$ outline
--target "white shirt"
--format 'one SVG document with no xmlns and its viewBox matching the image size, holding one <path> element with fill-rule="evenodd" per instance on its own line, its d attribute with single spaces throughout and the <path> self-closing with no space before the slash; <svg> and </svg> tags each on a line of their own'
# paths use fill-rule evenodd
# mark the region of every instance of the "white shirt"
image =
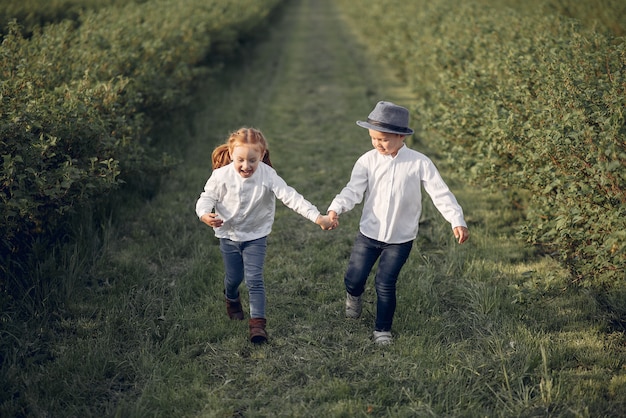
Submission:
<svg viewBox="0 0 626 418">
<path fill-rule="evenodd" d="M 213 171 L 205 186 L 196 204 L 196 212 L 199 218 L 215 209 L 216 214 L 224 221 L 222 226 L 214 229 L 216 237 L 240 242 L 253 240 L 266 236 L 270 233 L 274 221 L 275 209 L 275 197 L 279 199 L 288 207 L 315 223 L 320 213 L 317 208 L 291 187 L 279 176 L 273 168 L 261 162 L 251 177 L 243 178 L 235 169 L 232 163 Z"/>
<path fill-rule="evenodd" d="M 462 209 L 430 159 L 424 155 L 403 145 L 399 150 L 395 157 L 382 155 L 375 148 L 361 156 L 354 165 L 349 183 L 334 199 L 328 209 L 340 214 L 350 210 L 365 198 L 360 224 L 360 230 L 363 235 L 378 241 L 395 244 L 407 242 L 416 238 L 422 209 L 422 200 L 421 187 L 423 186 L 442 216 L 454 227 L 459 226 L 466 226 Z"/>
</svg>

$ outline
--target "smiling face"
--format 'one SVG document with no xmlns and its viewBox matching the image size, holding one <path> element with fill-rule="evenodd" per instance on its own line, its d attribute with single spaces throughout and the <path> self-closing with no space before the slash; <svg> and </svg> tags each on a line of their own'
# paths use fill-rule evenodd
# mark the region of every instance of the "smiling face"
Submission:
<svg viewBox="0 0 626 418">
<path fill-rule="evenodd" d="M 397 134 L 387 133 L 373 130 L 369 128 L 369 134 L 372 141 L 373 146 L 380 154 L 385 155 L 389 155 L 393 157 L 397 154 L 398 150 L 404 145 L 404 140 L 405 136 Z"/>
<path fill-rule="evenodd" d="M 258 145 L 241 144 L 234 147 L 231 153 L 231 158 L 237 172 L 244 178 L 248 178 L 252 176 L 256 170 L 263 157 L 261 149 Z"/>
</svg>

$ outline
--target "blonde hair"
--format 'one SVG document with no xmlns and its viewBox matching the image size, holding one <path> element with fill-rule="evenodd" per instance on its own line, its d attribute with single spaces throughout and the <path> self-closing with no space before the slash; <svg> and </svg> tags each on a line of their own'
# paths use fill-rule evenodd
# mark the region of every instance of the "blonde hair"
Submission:
<svg viewBox="0 0 626 418">
<path fill-rule="evenodd" d="M 262 161 L 267 165 L 272 166 L 269 155 L 269 151 L 267 142 L 262 133 L 258 129 L 244 127 L 232 132 L 226 142 L 215 148 L 212 154 L 212 165 L 214 170 L 229 164 L 231 161 L 230 156 L 232 153 L 234 148 L 239 145 L 255 145 L 259 147 L 263 156 Z"/>
</svg>

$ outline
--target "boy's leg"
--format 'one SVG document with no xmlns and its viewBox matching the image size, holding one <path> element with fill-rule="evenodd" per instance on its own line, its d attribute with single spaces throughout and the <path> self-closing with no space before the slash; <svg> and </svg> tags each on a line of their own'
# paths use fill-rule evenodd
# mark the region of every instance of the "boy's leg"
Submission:
<svg viewBox="0 0 626 418">
<path fill-rule="evenodd" d="M 352 250 L 348 267 L 344 279 L 346 290 L 345 315 L 348 318 L 356 319 L 360 317 L 362 310 L 362 295 L 369 274 L 380 253 L 380 242 L 368 238 L 359 233 L 356 238 Z"/>
<path fill-rule="evenodd" d="M 390 331 L 396 307 L 396 285 L 399 273 L 406 262 L 412 248 L 413 241 L 401 244 L 385 244 L 381 254 L 375 280 L 375 286 L 377 294 L 377 307 L 375 331 Z"/>
<path fill-rule="evenodd" d="M 349 261 L 348 267 L 344 277 L 344 282 L 347 293 L 353 296 L 360 296 L 364 291 L 367 279 L 370 272 L 381 252 L 381 247 L 379 242 L 366 237 L 360 233 L 358 233 L 353 246 Z"/>
</svg>

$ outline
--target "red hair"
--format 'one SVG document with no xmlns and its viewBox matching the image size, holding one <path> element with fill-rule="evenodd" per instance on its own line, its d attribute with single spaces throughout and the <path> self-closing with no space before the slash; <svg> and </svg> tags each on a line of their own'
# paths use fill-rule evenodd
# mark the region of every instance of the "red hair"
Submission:
<svg viewBox="0 0 626 418">
<path fill-rule="evenodd" d="M 234 148 L 239 145 L 254 145 L 259 147 L 263 156 L 262 161 L 267 165 L 272 166 L 269 155 L 269 151 L 267 142 L 260 130 L 252 128 L 241 128 L 236 131 L 231 133 L 226 142 L 215 148 L 212 154 L 212 165 L 214 170 L 229 164 L 231 161 L 230 156 Z"/>
</svg>

